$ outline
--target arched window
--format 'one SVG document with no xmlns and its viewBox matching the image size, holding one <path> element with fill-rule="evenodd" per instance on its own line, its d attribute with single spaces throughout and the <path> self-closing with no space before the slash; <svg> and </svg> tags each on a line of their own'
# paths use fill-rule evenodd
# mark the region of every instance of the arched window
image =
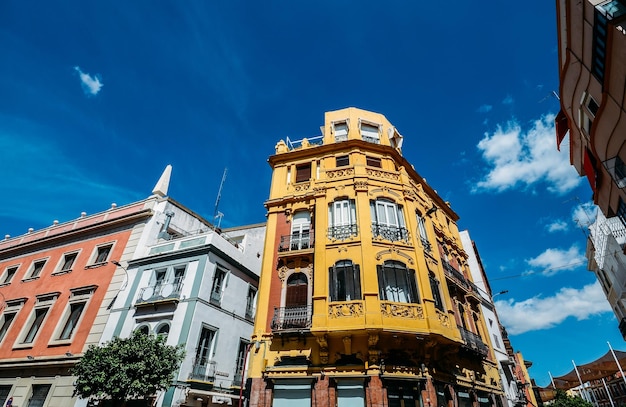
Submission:
<svg viewBox="0 0 626 407">
<path fill-rule="evenodd" d="M 156 332 L 158 336 L 164 336 L 166 339 L 168 335 L 170 330 L 170 325 L 166 323 L 165 323 L 160 326 L 159 327 Z"/>
<path fill-rule="evenodd" d="M 304 273 L 293 273 L 288 279 L 285 300 L 285 308 L 303 307 L 307 306 L 308 302 L 307 300 L 308 294 L 308 279 Z"/>
<path fill-rule="evenodd" d="M 385 261 L 383 265 L 377 265 L 378 272 L 379 294 L 381 300 L 406 303 L 418 303 L 419 301 L 415 270 L 407 268 L 404 263 L 396 261 Z"/>
<path fill-rule="evenodd" d="M 329 268 L 329 283 L 330 301 L 344 301 L 361 300 L 360 272 L 359 265 L 355 265 L 349 260 L 343 260 L 335 263 L 335 265 Z"/>
<path fill-rule="evenodd" d="M 150 329 L 148 325 L 140 325 L 136 330 L 136 331 L 145 335 L 147 335 L 150 333 Z"/>
</svg>

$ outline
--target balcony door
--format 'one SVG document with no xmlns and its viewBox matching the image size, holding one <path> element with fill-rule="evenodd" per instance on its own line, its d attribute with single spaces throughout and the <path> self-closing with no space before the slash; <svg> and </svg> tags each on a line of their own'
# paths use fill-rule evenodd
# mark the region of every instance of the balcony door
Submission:
<svg viewBox="0 0 626 407">
<path fill-rule="evenodd" d="M 303 273 L 295 273 L 288 277 L 285 301 L 285 308 L 300 308 L 308 306 L 308 281 L 306 275 Z"/>
<path fill-rule="evenodd" d="M 310 248 L 310 229 L 311 223 L 309 211 L 299 211 L 294 214 L 291 227 L 291 250 L 298 250 Z"/>
</svg>

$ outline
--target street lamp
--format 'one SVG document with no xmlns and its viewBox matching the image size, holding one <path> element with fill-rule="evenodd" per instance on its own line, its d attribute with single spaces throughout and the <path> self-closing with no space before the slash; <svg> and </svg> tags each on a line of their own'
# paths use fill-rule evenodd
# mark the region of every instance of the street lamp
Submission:
<svg viewBox="0 0 626 407">
<path fill-rule="evenodd" d="M 509 292 L 509 290 L 503 290 L 495 294 L 491 297 L 493 303 L 494 298 L 499 295 L 505 294 Z"/>
<path fill-rule="evenodd" d="M 112 260 L 111 263 L 120 268 L 125 272 L 126 276 L 126 278 L 119 290 L 122 291 L 125 289 L 128 282 L 129 278 L 128 270 L 117 260 Z"/>
</svg>

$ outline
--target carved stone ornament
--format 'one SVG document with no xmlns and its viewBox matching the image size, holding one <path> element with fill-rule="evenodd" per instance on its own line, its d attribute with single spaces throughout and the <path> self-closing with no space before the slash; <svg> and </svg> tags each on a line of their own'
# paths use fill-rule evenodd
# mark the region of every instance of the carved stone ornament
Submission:
<svg viewBox="0 0 626 407">
<path fill-rule="evenodd" d="M 327 170 L 326 173 L 327 177 L 332 179 L 333 178 L 338 178 L 343 177 L 350 176 L 354 175 L 354 169 L 352 168 L 343 168 L 345 169 Z"/>
<path fill-rule="evenodd" d="M 367 191 L 369 185 L 367 181 L 355 181 L 353 185 L 355 190 L 360 190 Z"/>
<path fill-rule="evenodd" d="M 402 304 L 383 302 L 385 303 L 381 303 L 381 312 L 384 317 L 397 317 L 411 319 L 424 319 L 424 314 L 423 309 L 421 305 L 413 304 Z"/>
<path fill-rule="evenodd" d="M 359 302 L 354 303 L 334 304 L 329 305 L 329 317 L 332 318 L 351 317 L 355 317 L 362 316 L 364 313 L 363 303 Z"/>
<path fill-rule="evenodd" d="M 278 274 L 279 278 L 283 284 L 287 276 L 287 274 L 289 270 L 290 269 L 285 266 L 284 266 L 280 268 L 279 267 Z"/>
<path fill-rule="evenodd" d="M 377 252 L 375 256 L 376 260 L 380 261 L 382 257 L 387 254 L 391 255 L 392 254 L 396 254 L 406 259 L 409 264 L 412 265 L 414 264 L 412 257 L 402 252 L 397 248 L 395 247 L 391 247 L 391 248 Z"/>
<path fill-rule="evenodd" d="M 447 327 L 451 326 L 450 325 L 450 320 L 449 316 L 443 313 L 438 312 L 437 315 L 438 315 L 438 319 L 441 325 Z"/>
</svg>

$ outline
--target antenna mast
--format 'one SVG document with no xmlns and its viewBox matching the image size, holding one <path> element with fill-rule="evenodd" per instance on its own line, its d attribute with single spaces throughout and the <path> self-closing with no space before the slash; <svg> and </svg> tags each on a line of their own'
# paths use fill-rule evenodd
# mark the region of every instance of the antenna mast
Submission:
<svg viewBox="0 0 626 407">
<path fill-rule="evenodd" d="M 213 218 L 215 219 L 219 217 L 220 218 L 220 222 L 221 224 L 221 219 L 224 215 L 218 211 L 218 208 L 221 196 L 222 189 L 226 178 L 227 172 L 227 168 L 225 168 L 223 174 L 223 175 L 218 192 L 215 204 L 214 213 Z M 219 228 L 219 223 L 218 226 Z"/>
</svg>

